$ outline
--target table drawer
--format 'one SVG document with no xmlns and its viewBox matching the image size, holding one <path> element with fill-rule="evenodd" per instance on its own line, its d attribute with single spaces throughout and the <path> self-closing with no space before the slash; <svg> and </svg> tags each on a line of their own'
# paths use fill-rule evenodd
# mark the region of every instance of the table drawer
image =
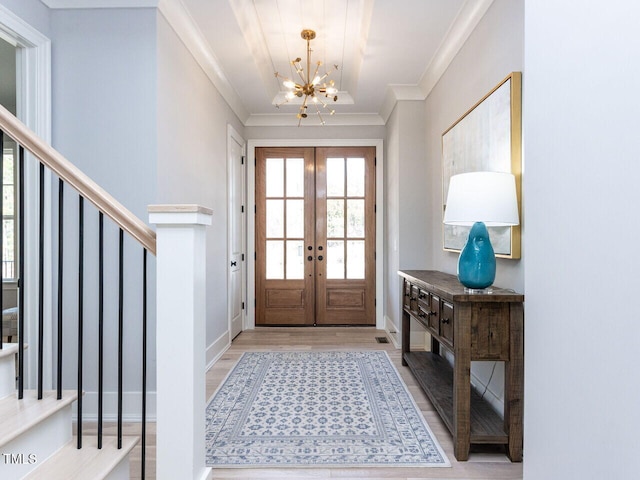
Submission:
<svg viewBox="0 0 640 480">
<path fill-rule="evenodd" d="M 419 307 L 423 308 L 426 312 L 430 311 L 430 295 L 427 291 L 420 288 L 418 290 L 418 303 Z"/>
<path fill-rule="evenodd" d="M 414 312 L 418 311 L 418 303 L 419 287 L 414 285 L 411 285 L 410 304 L 410 310 Z"/>
<path fill-rule="evenodd" d="M 454 309 L 453 305 L 443 300 L 441 303 L 440 330 L 440 335 L 443 340 L 447 344 L 452 347 L 454 343 Z"/>
<path fill-rule="evenodd" d="M 410 310 L 411 285 L 408 281 L 404 280 L 403 295 L 403 308 L 407 310 Z"/>
</svg>

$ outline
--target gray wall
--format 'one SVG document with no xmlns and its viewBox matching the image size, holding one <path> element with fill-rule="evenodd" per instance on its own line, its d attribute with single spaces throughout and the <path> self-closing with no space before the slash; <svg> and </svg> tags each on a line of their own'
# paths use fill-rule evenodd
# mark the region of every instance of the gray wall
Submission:
<svg viewBox="0 0 640 480">
<path fill-rule="evenodd" d="M 428 246 L 431 240 L 427 219 L 429 214 L 427 180 L 427 165 L 425 155 L 425 116 L 424 101 L 400 101 L 396 105 L 387 123 L 385 178 L 386 183 L 385 198 L 385 314 L 388 329 L 391 322 L 394 330 L 399 332 L 401 324 L 400 311 L 401 300 L 400 296 L 401 282 L 397 273 L 398 269 L 429 269 L 428 256 Z M 412 325 L 412 331 L 421 331 L 415 321 Z"/>
<path fill-rule="evenodd" d="M 525 409 L 524 480 L 551 479 L 629 479 L 638 477 L 638 428 L 640 424 L 640 385 L 638 379 L 640 324 L 636 301 L 638 294 L 638 218 L 640 166 L 639 103 L 636 95 L 640 73 L 639 4 L 623 0 L 580 3 L 569 0 L 549 2 L 527 1 L 525 13 L 525 59 L 524 118 L 526 166 L 525 187 L 526 248 Z"/>
<path fill-rule="evenodd" d="M 523 71 L 524 40 L 523 36 L 524 0 L 495 0 L 426 100 L 426 126 L 427 171 L 425 177 L 425 190 L 429 239 L 426 243 L 430 268 L 456 274 L 458 254 L 442 251 L 442 133 L 454 123 L 512 71 Z M 484 391 L 486 384 L 491 380 L 484 398 L 489 399 L 498 411 L 502 411 L 504 372 L 502 361 L 497 363 L 494 370 L 494 362 L 472 362 L 472 381 L 476 387 Z M 524 292 L 524 265 L 526 257 L 526 219 L 524 214 L 521 223 L 523 244 L 521 260 L 497 259 L 496 285 Z M 526 72 L 523 72 L 523 83 L 526 84 Z"/>
<path fill-rule="evenodd" d="M 141 219 L 147 219 L 147 205 L 156 201 L 156 82 L 156 9 L 106 9 L 102 10 L 55 10 L 51 12 L 52 58 L 52 103 L 53 146 Z M 124 333 L 125 391 L 132 392 L 140 391 L 141 305 L 142 249 L 125 235 Z M 93 207 L 85 205 L 85 268 L 86 286 L 84 304 L 85 399 L 88 412 L 92 408 L 97 388 L 97 270 L 97 213 Z M 71 387 L 75 382 L 75 352 L 77 313 L 77 293 L 75 277 L 77 270 L 77 196 L 67 187 L 65 202 L 65 270 L 69 273 L 65 285 L 65 333 L 64 384 Z M 110 359 L 106 365 L 106 372 L 112 375 L 115 371 L 117 319 L 117 229 L 106 220 L 105 243 L 105 356 Z M 150 339 L 155 338 L 155 281 L 153 256 L 150 260 Z M 155 351 L 150 347 L 149 390 L 155 390 Z M 105 391 L 115 391 L 115 380 L 105 385 Z M 139 404 L 130 407 L 125 403 L 125 410 L 136 410 Z"/>
<path fill-rule="evenodd" d="M 207 230 L 207 346 L 209 346 L 228 330 L 227 295 L 227 124 L 231 124 L 242 136 L 243 126 L 161 14 L 158 16 L 157 42 L 158 46 L 158 92 L 157 109 L 158 146 L 157 203 L 197 203 L 213 209 L 213 224 Z"/>
<path fill-rule="evenodd" d="M 428 97 L 426 103 L 427 126 L 426 133 L 430 216 L 429 229 L 432 233 L 432 241 L 428 244 L 433 268 L 456 274 L 458 254 L 442 251 L 442 133 L 454 123 L 511 72 L 523 70 L 523 32 L 524 0 L 495 0 L 492 5 Z M 498 259 L 496 285 L 523 291 L 524 285 L 524 260 L 526 253 L 523 247 L 522 260 Z M 522 233 L 525 237 L 526 219 L 522 218 Z M 523 84 L 527 74 L 523 72 Z"/>
<path fill-rule="evenodd" d="M 1 5 L 26 22 L 31 26 L 39 31 L 44 35 L 50 38 L 50 16 L 49 9 L 39 0 L 1 0 L 0 5 Z"/>
</svg>

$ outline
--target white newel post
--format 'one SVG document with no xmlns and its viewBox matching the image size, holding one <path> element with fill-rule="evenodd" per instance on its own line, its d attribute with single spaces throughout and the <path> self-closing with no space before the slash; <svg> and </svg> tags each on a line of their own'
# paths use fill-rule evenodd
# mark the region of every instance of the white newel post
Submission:
<svg viewBox="0 0 640 480">
<path fill-rule="evenodd" d="M 156 263 L 157 267 L 157 327 L 156 342 L 157 364 L 157 430 L 156 467 L 158 480 L 195 479 L 205 479 L 209 470 L 205 468 L 205 372 L 206 258 L 206 226 L 211 224 L 212 210 L 196 205 L 151 205 L 149 209 L 149 222 L 156 225 L 157 243 Z"/>
</svg>

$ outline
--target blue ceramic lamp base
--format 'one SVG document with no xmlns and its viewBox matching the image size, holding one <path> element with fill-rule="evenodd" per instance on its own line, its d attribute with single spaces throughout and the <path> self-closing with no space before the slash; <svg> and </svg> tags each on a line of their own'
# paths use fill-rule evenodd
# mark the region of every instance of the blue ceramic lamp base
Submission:
<svg viewBox="0 0 640 480">
<path fill-rule="evenodd" d="M 489 238 L 488 230 L 483 222 L 476 222 L 471 228 L 467 242 L 460 254 L 458 262 L 458 278 L 461 283 L 471 291 L 475 293 L 488 293 L 484 290 L 492 285 L 495 279 L 496 269 L 496 261 L 494 251 Z"/>
</svg>

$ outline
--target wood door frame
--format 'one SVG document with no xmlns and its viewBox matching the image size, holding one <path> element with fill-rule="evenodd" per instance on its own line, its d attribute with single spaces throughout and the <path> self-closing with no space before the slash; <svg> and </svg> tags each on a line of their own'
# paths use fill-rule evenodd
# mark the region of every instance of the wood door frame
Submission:
<svg viewBox="0 0 640 480">
<path fill-rule="evenodd" d="M 247 153 L 248 158 L 247 171 L 247 206 L 255 205 L 255 148 L 260 147 L 351 147 L 366 146 L 375 147 L 377 160 L 376 167 L 376 243 L 375 241 L 377 255 L 376 268 L 376 328 L 385 329 L 384 312 L 384 222 L 384 208 L 383 143 L 383 139 L 342 139 L 338 140 L 322 139 L 288 139 L 284 140 L 264 139 L 249 139 Z M 250 329 L 255 329 L 255 313 L 256 283 L 255 278 L 256 272 L 255 261 L 249 261 L 247 265 L 247 307 L 245 321 L 245 328 Z M 255 240 L 255 215 L 248 215 L 247 222 L 247 248 L 248 256 L 252 257 L 256 249 Z"/>
</svg>

